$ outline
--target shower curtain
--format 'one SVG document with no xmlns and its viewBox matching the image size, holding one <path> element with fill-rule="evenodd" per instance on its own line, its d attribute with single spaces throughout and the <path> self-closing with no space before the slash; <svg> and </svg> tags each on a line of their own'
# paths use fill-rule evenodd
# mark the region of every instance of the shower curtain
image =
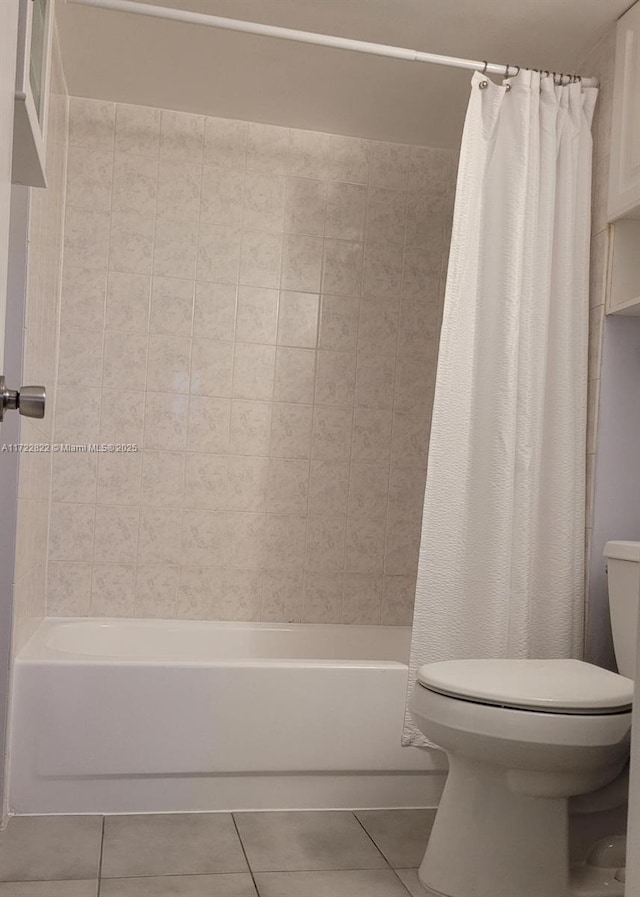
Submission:
<svg viewBox="0 0 640 897">
<path fill-rule="evenodd" d="M 462 144 L 432 422 L 410 662 L 409 690 L 422 663 L 461 658 L 580 658 L 583 644 L 584 531 L 591 159 L 591 122 L 598 91 L 576 83 L 557 87 L 552 77 L 525 71 L 499 86 L 477 72 L 473 79 Z M 428 745 L 407 712 L 402 743 Z"/>
</svg>

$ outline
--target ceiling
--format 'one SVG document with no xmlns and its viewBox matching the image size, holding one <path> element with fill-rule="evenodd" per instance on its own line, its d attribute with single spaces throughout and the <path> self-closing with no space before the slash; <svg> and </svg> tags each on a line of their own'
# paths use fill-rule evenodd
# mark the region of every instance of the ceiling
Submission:
<svg viewBox="0 0 640 897">
<path fill-rule="evenodd" d="M 467 71 L 395 60 L 81 6 L 58 0 L 58 16 L 64 65 L 70 94 L 364 137 L 437 146 L 458 146 L 471 76 Z M 631 0 L 155 0 L 155 4 L 444 54 L 563 71 L 575 71 L 582 59 L 630 4 Z"/>
</svg>

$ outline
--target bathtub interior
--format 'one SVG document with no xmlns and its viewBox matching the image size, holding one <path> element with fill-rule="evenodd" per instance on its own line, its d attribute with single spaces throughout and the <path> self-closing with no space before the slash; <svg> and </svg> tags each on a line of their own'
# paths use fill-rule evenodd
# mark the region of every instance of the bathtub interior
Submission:
<svg viewBox="0 0 640 897">
<path fill-rule="evenodd" d="M 19 655 L 18 661 L 45 659 L 53 661 L 77 658 L 85 660 L 162 661 L 214 663 L 291 660 L 296 661 L 388 662 L 408 664 L 411 632 L 408 627 L 305 624 L 278 624 L 171 620 L 46 618 Z"/>
</svg>

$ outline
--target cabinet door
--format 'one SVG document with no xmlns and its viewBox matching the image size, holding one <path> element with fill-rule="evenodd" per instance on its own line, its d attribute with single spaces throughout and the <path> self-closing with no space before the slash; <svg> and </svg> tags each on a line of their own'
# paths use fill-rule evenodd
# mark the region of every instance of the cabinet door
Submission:
<svg viewBox="0 0 640 897">
<path fill-rule="evenodd" d="M 617 32 L 616 63 L 615 77 L 609 199 L 609 221 L 622 217 L 640 217 L 640 2 L 638 2 L 618 21 Z"/>
</svg>

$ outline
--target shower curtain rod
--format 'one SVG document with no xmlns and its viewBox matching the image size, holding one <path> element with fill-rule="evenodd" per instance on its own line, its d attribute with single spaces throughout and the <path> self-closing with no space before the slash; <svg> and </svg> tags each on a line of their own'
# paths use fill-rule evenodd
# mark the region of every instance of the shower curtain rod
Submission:
<svg viewBox="0 0 640 897">
<path fill-rule="evenodd" d="M 264 24 L 231 19 L 207 14 L 126 0 L 66 0 L 71 3 L 187 23 L 265 36 L 405 60 L 480 71 L 484 74 L 493 74 L 504 77 L 515 77 L 520 71 L 520 66 L 504 65 L 435 54 L 404 48 L 309 32 Z M 599 86 L 596 78 L 580 78 L 582 85 L 588 87 Z M 576 76 L 564 73 L 562 77 L 570 80 Z M 549 73 L 560 77 L 560 73 Z"/>
</svg>

